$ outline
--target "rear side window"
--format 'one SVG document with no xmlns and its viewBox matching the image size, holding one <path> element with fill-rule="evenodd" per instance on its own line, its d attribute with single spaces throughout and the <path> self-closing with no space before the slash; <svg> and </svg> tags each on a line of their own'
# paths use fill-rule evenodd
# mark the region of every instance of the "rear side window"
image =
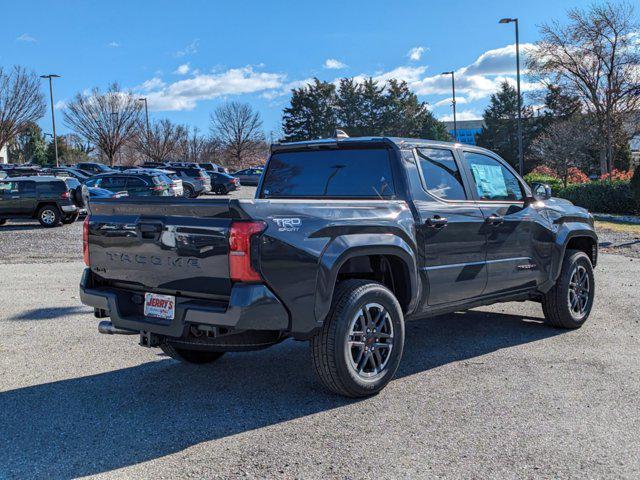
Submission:
<svg viewBox="0 0 640 480">
<path fill-rule="evenodd" d="M 63 180 L 58 181 L 44 182 L 38 184 L 37 188 L 41 194 L 58 194 L 66 191 L 67 187 Z"/>
<path fill-rule="evenodd" d="M 69 178 L 65 179 L 65 181 L 66 184 L 69 189 L 74 189 L 81 185 L 79 181 L 77 179 L 73 178 Z"/>
<path fill-rule="evenodd" d="M 421 148 L 417 150 L 424 186 L 428 192 L 440 198 L 448 200 L 466 200 L 466 196 L 460 172 L 454 158 L 452 151 L 447 149 Z"/>
<path fill-rule="evenodd" d="M 124 189 L 126 182 L 126 177 L 103 177 L 99 187 L 111 190 L 116 189 Z"/>
<path fill-rule="evenodd" d="M 338 198 L 390 198 L 395 195 L 388 151 L 384 149 L 346 149 L 344 150 L 328 150 L 275 153 L 270 159 L 268 169 L 265 175 L 262 191 L 262 197 L 269 198 L 321 197 Z"/>
<path fill-rule="evenodd" d="M 145 187 L 146 183 L 141 179 L 136 177 L 129 177 L 127 181 L 127 187 L 130 188 L 136 188 Z"/>
<path fill-rule="evenodd" d="M 31 181 L 21 181 L 23 182 L 18 182 L 18 189 L 20 193 L 33 193 L 36 191 L 36 187 L 35 182 Z"/>
</svg>

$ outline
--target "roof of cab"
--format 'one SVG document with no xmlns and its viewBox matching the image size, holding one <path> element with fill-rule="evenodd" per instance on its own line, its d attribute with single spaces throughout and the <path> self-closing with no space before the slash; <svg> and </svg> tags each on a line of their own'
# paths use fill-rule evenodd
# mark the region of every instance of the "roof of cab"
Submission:
<svg viewBox="0 0 640 480">
<path fill-rule="evenodd" d="M 423 139 L 392 137 L 379 137 L 369 136 L 367 137 L 329 138 L 294 142 L 276 143 L 272 144 L 271 149 L 272 152 L 298 149 L 311 148 L 336 147 L 340 145 L 368 145 L 385 144 L 388 146 L 395 146 L 398 148 L 408 148 L 432 146 L 441 146 L 452 147 L 458 145 L 457 143 Z"/>
</svg>

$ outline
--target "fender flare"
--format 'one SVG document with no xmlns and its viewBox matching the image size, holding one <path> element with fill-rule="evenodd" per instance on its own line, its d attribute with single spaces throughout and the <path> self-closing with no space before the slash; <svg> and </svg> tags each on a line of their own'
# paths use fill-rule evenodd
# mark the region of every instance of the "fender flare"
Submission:
<svg viewBox="0 0 640 480">
<path fill-rule="evenodd" d="M 552 254 L 552 258 L 549 279 L 545 284 L 541 285 L 539 289 L 544 292 L 548 291 L 555 283 L 560 274 L 562 264 L 569 241 L 573 239 L 582 237 L 587 238 L 593 241 L 596 247 L 594 254 L 594 260 L 597 260 L 597 250 L 598 240 L 597 235 L 593 229 L 586 227 L 584 223 L 579 223 L 570 222 L 562 224 L 556 235 L 555 247 Z"/>
<path fill-rule="evenodd" d="M 361 256 L 376 255 L 386 255 L 398 257 L 405 265 L 409 274 L 410 301 L 407 309 L 407 313 L 413 312 L 417 305 L 421 288 L 416 260 L 414 251 L 406 241 L 397 235 L 350 234 L 334 237 L 325 248 L 319 260 L 319 269 L 316 282 L 316 291 L 314 309 L 315 319 L 318 324 L 322 324 L 330 309 L 339 270 L 349 259 Z"/>
</svg>

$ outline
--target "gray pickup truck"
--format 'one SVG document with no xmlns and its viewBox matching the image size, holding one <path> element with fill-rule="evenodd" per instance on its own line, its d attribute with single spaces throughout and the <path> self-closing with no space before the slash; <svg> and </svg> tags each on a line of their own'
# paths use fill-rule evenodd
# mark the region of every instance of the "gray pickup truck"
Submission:
<svg viewBox="0 0 640 480">
<path fill-rule="evenodd" d="M 589 212 L 552 196 L 548 185 L 528 186 L 507 163 L 490 151 L 470 146 L 413 139 L 367 138 L 326 139 L 274 145 L 254 200 L 200 200 L 177 198 L 92 200 L 84 227 L 84 254 L 86 265 L 80 287 L 82 303 L 93 307 L 100 322 L 101 333 L 139 335 L 141 346 L 158 347 L 174 359 L 195 363 L 214 362 L 226 352 L 265 348 L 288 338 L 310 341 L 312 363 L 321 382 L 331 391 L 353 398 L 377 393 L 391 380 L 401 360 L 405 333 L 404 322 L 499 302 L 532 300 L 541 303 L 547 323 L 557 328 L 579 328 L 589 317 L 595 294 L 593 269 L 597 260 L 597 238 Z"/>
</svg>

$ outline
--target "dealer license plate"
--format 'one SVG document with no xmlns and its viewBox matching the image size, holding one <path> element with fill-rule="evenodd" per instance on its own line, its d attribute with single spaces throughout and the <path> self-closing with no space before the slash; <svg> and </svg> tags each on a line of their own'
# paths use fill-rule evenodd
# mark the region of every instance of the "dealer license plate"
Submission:
<svg viewBox="0 0 640 480">
<path fill-rule="evenodd" d="M 175 312 L 175 296 L 163 295 L 151 293 L 145 293 L 144 314 L 146 316 L 174 320 Z"/>
</svg>

